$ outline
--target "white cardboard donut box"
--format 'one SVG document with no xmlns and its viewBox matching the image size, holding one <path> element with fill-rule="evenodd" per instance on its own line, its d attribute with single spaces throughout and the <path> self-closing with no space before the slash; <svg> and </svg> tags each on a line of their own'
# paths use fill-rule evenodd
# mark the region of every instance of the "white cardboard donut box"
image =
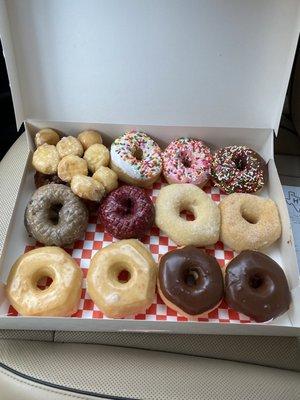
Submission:
<svg viewBox="0 0 300 400">
<path fill-rule="evenodd" d="M 263 324 L 253 323 L 246 324 L 202 322 L 185 322 L 38 317 L 7 317 L 4 312 L 4 288 L 0 288 L 0 329 L 39 329 L 52 330 L 123 331 L 296 336 L 300 334 L 300 295 L 299 276 L 293 239 L 287 208 L 273 157 L 273 139 L 278 127 L 300 29 L 300 1 L 294 0 L 216 1 L 198 0 L 187 2 L 179 0 L 146 1 L 62 0 L 41 1 L 37 0 L 0 0 L 0 33 L 6 60 L 18 127 L 24 122 L 28 141 L 29 154 L 13 213 L 1 253 L 0 265 L 1 281 L 5 283 L 10 269 L 17 256 L 23 253 L 28 240 L 23 224 L 23 215 L 26 204 L 34 189 L 31 162 L 34 135 L 41 127 L 51 127 L 69 135 L 75 135 L 83 129 L 91 128 L 102 131 L 106 145 L 127 129 L 134 128 L 146 131 L 163 146 L 178 136 L 199 137 L 214 147 L 235 144 L 245 144 L 259 152 L 268 163 L 269 180 L 262 194 L 276 201 L 281 216 L 283 232 L 281 238 L 265 252 L 280 264 L 285 271 L 293 298 L 290 310 L 272 322 Z"/>
</svg>

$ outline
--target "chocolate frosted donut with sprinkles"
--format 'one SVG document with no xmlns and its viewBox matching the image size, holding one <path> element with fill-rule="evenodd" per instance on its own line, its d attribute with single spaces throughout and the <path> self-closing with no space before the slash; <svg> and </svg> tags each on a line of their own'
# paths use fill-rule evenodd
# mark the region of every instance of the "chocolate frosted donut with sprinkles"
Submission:
<svg viewBox="0 0 300 400">
<path fill-rule="evenodd" d="M 151 139 L 148 135 L 142 132 L 131 130 L 115 140 L 111 146 L 111 169 L 117 173 L 119 179 L 129 184 L 145 188 L 151 186 L 160 176 L 162 169 L 161 149 L 156 142 Z"/>
<path fill-rule="evenodd" d="M 202 141 L 189 138 L 180 138 L 171 142 L 162 154 L 163 162 L 163 173 L 165 178 L 169 184 L 176 183 L 191 183 L 201 188 L 206 184 L 209 179 L 210 175 L 211 162 L 212 158 L 210 150 Z"/>
<path fill-rule="evenodd" d="M 267 165 L 261 156 L 253 150 L 245 146 L 232 145 L 219 149 L 213 156 L 211 168 L 211 176 L 215 184 L 221 188 L 224 192 L 228 194 L 236 192 L 239 193 L 253 193 L 262 189 L 267 180 Z"/>
</svg>

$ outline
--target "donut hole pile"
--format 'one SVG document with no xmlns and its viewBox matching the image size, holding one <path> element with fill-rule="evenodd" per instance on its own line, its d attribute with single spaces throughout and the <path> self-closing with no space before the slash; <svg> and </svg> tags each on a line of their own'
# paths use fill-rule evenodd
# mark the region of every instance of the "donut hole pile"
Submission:
<svg viewBox="0 0 300 400">
<path fill-rule="evenodd" d="M 33 165 L 36 170 L 35 179 L 35 183 L 37 188 L 46 184 L 56 183 L 60 183 L 69 185 L 74 194 L 83 199 L 98 203 L 105 195 L 118 186 L 118 175 L 108 167 L 110 160 L 110 155 L 109 151 L 102 143 L 102 138 L 99 132 L 92 130 L 87 130 L 80 133 L 77 138 L 73 136 L 65 136 L 61 138 L 57 132 L 52 129 L 47 128 L 39 131 L 35 137 L 35 143 L 37 147 L 33 155 Z"/>
</svg>

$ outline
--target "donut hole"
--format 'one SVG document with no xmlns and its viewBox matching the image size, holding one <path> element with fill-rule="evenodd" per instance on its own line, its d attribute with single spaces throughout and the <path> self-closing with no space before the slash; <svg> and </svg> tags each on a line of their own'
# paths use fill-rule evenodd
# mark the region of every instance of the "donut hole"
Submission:
<svg viewBox="0 0 300 400">
<path fill-rule="evenodd" d="M 246 162 L 245 158 L 241 157 L 237 157 L 233 159 L 233 161 L 235 165 L 236 169 L 241 170 L 239 171 L 243 171 L 246 167 Z"/>
<path fill-rule="evenodd" d="M 249 284 L 252 289 L 257 289 L 263 285 L 264 283 L 264 279 L 260 274 L 256 273 L 250 277 L 249 280 Z"/>
<path fill-rule="evenodd" d="M 34 276 L 33 277 L 32 279 L 33 287 L 39 290 L 43 290 L 42 291 L 47 289 L 52 285 L 53 281 L 53 277 L 51 273 L 48 272 L 50 271 L 39 271 L 39 273 Z"/>
<path fill-rule="evenodd" d="M 134 212 L 134 203 L 131 198 L 126 198 L 121 201 L 121 207 L 120 214 L 123 216 L 129 216 L 133 214 Z"/>
<path fill-rule="evenodd" d="M 182 152 L 180 156 L 181 160 L 182 163 L 185 168 L 190 168 L 192 164 L 191 158 L 184 152 Z"/>
<path fill-rule="evenodd" d="M 255 215 L 251 212 L 248 212 L 250 211 L 244 209 L 241 214 L 243 219 L 247 221 L 247 222 L 251 224 L 255 224 L 257 223 L 259 219 L 257 215 Z"/>
<path fill-rule="evenodd" d="M 184 275 L 184 281 L 186 285 L 191 287 L 195 286 L 199 283 L 200 277 L 200 276 L 197 270 L 192 268 L 186 271 Z"/>
<path fill-rule="evenodd" d="M 54 225 L 57 225 L 59 221 L 59 215 L 61 208 L 62 210 L 63 204 L 59 203 L 54 203 L 56 204 L 52 204 L 49 209 L 49 218 L 50 222 Z"/>
<path fill-rule="evenodd" d="M 180 217 L 185 220 L 188 221 L 193 221 L 195 220 L 195 216 L 194 216 L 193 212 L 192 212 L 188 210 L 184 209 L 180 211 Z"/>
<path fill-rule="evenodd" d="M 134 158 L 135 158 L 139 161 L 141 161 L 143 158 L 143 150 L 141 148 L 137 147 L 136 146 L 133 150 L 132 154 Z"/>
<path fill-rule="evenodd" d="M 122 269 L 118 274 L 117 279 L 119 283 L 126 283 L 131 279 L 131 275 L 130 272 L 126 269 Z"/>
</svg>

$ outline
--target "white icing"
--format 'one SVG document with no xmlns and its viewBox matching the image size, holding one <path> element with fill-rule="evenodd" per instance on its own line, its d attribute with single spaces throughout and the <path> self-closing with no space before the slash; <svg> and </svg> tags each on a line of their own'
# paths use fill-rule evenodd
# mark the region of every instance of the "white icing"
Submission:
<svg viewBox="0 0 300 400">
<path fill-rule="evenodd" d="M 134 165 L 128 162 L 129 161 L 124 161 L 122 157 L 116 151 L 116 146 L 112 143 L 111 150 L 111 159 L 113 163 L 125 173 L 125 174 L 134 179 L 140 180 L 144 179 L 146 179 L 141 177 L 140 171 L 137 170 Z"/>
</svg>

